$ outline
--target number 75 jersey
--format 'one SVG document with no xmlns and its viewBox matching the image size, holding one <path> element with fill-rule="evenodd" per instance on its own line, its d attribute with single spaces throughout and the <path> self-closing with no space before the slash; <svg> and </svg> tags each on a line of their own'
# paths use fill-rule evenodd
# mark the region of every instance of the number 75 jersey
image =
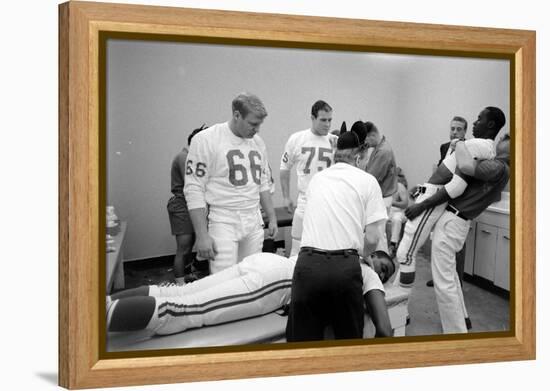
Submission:
<svg viewBox="0 0 550 391">
<path fill-rule="evenodd" d="M 297 188 L 299 193 L 305 194 L 309 183 L 313 175 L 318 172 L 331 166 L 333 162 L 333 150 L 332 143 L 336 145 L 337 136 L 330 134 L 322 136 L 314 134 L 309 128 L 295 133 L 291 135 L 286 144 L 281 160 L 280 170 L 290 170 L 295 164 L 298 179 Z"/>
<path fill-rule="evenodd" d="M 230 129 L 227 123 L 221 123 L 204 130 L 196 135 L 192 140 L 186 162 L 184 194 L 189 209 L 205 208 L 207 204 L 211 207 L 238 210 L 255 208 L 259 206 L 259 196 L 260 192 L 269 190 L 266 149 L 263 140 L 257 135 L 250 139 L 241 138 L 234 135 Z"/>
</svg>

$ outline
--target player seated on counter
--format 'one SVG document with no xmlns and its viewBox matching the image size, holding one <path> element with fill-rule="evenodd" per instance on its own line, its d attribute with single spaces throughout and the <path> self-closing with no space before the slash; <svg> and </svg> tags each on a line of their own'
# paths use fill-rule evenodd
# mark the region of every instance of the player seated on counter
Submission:
<svg viewBox="0 0 550 391">
<path fill-rule="evenodd" d="M 182 332 L 188 329 L 218 324 L 267 314 L 285 306 L 290 302 L 291 283 L 297 257 L 286 258 L 272 253 L 258 253 L 246 257 L 243 261 L 217 273 L 185 285 L 170 284 L 145 286 L 121 291 L 107 297 L 107 332 L 115 332 L 149 330 L 152 335 L 165 335 Z M 386 304 L 383 284 L 395 273 L 395 265 L 384 251 L 375 251 L 366 259 L 361 258 L 361 269 L 363 280 L 363 292 L 366 310 L 371 317 L 376 330 L 376 337 L 385 337 L 393 335 Z"/>
</svg>

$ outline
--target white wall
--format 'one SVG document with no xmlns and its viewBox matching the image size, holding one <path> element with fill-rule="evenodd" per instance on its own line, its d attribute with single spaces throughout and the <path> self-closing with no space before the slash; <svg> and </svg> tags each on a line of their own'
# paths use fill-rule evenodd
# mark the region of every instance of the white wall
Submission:
<svg viewBox="0 0 550 391">
<path fill-rule="evenodd" d="M 108 111 L 107 118 L 108 204 L 115 205 L 119 218 L 129 221 L 125 255 L 128 259 L 139 259 L 175 253 L 175 247 L 166 210 L 166 203 L 170 195 L 170 167 L 172 159 L 186 143 L 189 132 L 204 122 L 211 124 L 228 120 L 231 115 L 231 101 L 238 92 L 248 90 L 259 95 L 264 102 L 269 113 L 259 133 L 267 144 L 274 177 L 279 182 L 279 160 L 289 134 L 311 126 L 310 112 L 312 104 L 318 99 L 324 99 L 334 108 L 333 127 L 338 129 L 342 121 L 347 120 L 348 130 L 356 119 L 372 119 L 384 127 L 393 128 L 396 120 L 395 98 L 399 91 L 398 81 L 379 55 L 292 49 L 236 47 L 152 42 L 112 41 L 108 47 Z M 279 185 L 274 198 L 275 205 L 283 204 Z M 291 181 L 291 194 L 296 195 L 294 177 Z"/>
<path fill-rule="evenodd" d="M 494 106 L 501 108 L 509 120 L 509 69 L 510 63 L 506 60 L 414 56 L 410 58 L 400 77 L 401 90 L 398 96 L 398 119 L 399 123 L 396 134 L 392 137 L 394 152 L 411 185 L 425 182 L 440 157 L 439 145 L 449 140 L 449 130 L 450 120 L 456 115 L 464 117 L 468 122 L 467 138 L 472 137 L 472 125 L 483 107 Z M 500 133 L 509 132 L 509 127 L 507 123 Z"/>
<path fill-rule="evenodd" d="M 170 167 L 172 159 L 186 143 L 189 132 L 203 123 L 211 124 L 226 121 L 231 114 L 230 102 L 237 93 L 244 90 L 252 91 L 262 98 L 269 113 L 259 133 L 268 147 L 275 180 L 279 183 L 279 160 L 285 143 L 291 133 L 310 126 L 310 107 L 315 100 L 324 99 L 334 108 L 332 128 L 338 128 L 345 119 L 349 128 L 356 119 L 372 120 L 387 137 L 395 152 L 398 165 L 402 166 L 411 184 L 425 182 L 438 159 L 440 143 L 447 141 L 450 118 L 460 114 L 472 122 L 483 107 L 493 105 L 500 107 L 508 114 L 509 80 L 508 61 L 404 55 L 175 43 L 113 40 L 108 45 L 108 113 L 107 117 L 108 203 L 114 205 L 120 218 L 129 222 L 125 253 L 127 259 L 140 259 L 175 253 L 174 242 L 170 232 L 166 203 L 170 195 Z M 282 205 L 282 194 L 278 185 L 274 200 L 275 205 Z M 296 196 L 294 173 L 291 182 L 291 196 Z"/>
</svg>

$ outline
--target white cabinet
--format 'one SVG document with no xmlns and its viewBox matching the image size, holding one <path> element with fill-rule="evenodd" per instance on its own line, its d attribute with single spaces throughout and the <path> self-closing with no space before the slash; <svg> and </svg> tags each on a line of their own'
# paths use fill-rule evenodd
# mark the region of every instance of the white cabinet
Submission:
<svg viewBox="0 0 550 391">
<path fill-rule="evenodd" d="M 474 262 L 474 275 L 482 277 L 490 281 L 494 281 L 497 238 L 497 227 L 478 222 L 476 226 L 476 234 Z"/>
<path fill-rule="evenodd" d="M 510 289 L 510 266 L 509 257 L 510 245 L 509 214 L 487 210 L 471 223 L 470 231 L 465 242 L 466 249 L 465 262 L 465 272 L 471 275 L 481 277 L 493 283 L 496 286 L 508 290 Z"/>
<path fill-rule="evenodd" d="M 510 265 L 509 261 L 510 239 L 510 235 L 509 230 L 503 229 L 498 229 L 497 245 L 497 249 L 495 263 L 495 269 L 494 284 L 499 287 L 508 290 L 510 289 Z"/>
</svg>

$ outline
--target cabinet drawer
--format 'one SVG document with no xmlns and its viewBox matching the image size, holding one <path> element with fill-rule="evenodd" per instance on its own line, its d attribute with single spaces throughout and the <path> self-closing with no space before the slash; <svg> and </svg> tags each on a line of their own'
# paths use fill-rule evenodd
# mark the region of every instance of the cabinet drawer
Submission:
<svg viewBox="0 0 550 391">
<path fill-rule="evenodd" d="M 488 211 L 487 210 L 475 219 L 476 221 L 481 223 L 486 224 L 492 225 L 504 229 L 509 229 L 510 214 L 506 214 Z"/>
<path fill-rule="evenodd" d="M 510 235 L 509 230 L 502 229 L 498 229 L 497 243 L 495 265 L 495 273 L 494 284 L 497 286 L 510 291 L 510 264 L 509 260 L 510 244 Z"/>
<path fill-rule="evenodd" d="M 497 242 L 497 236 L 498 228 L 494 226 L 478 222 L 476 226 L 475 251 L 474 260 L 474 274 L 484 278 L 492 282 L 494 281 L 495 273 L 495 265 Z"/>
</svg>

